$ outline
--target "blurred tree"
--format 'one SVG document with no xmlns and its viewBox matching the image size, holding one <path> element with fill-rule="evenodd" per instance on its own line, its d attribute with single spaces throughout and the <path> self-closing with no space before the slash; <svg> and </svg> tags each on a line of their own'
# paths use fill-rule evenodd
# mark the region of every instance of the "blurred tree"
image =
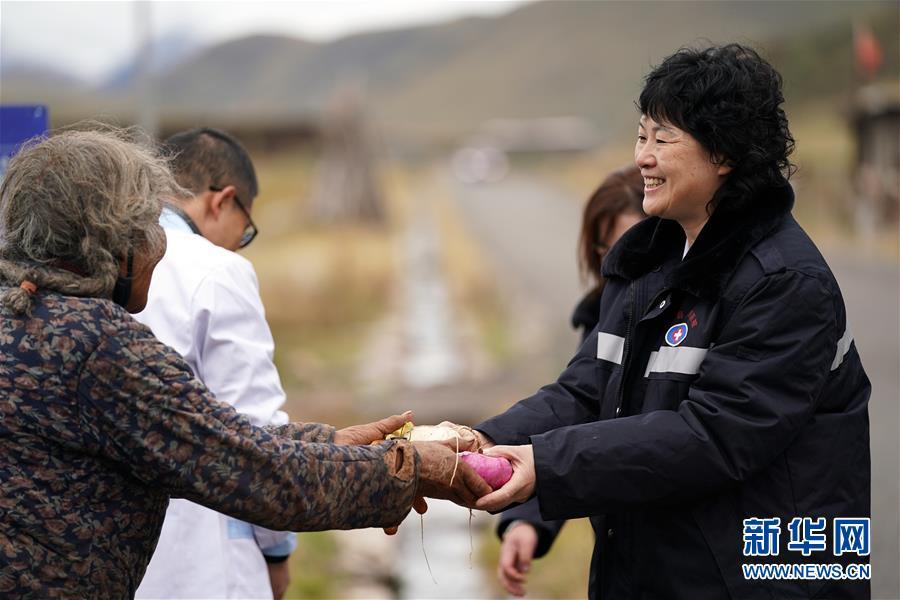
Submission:
<svg viewBox="0 0 900 600">
<path fill-rule="evenodd" d="M 322 223 L 349 222 L 383 222 L 385 216 L 382 197 L 375 175 L 375 150 L 368 129 L 359 87 L 345 87 L 336 93 L 327 109 L 323 128 L 322 155 L 317 165 L 309 208 L 311 220 Z"/>
</svg>

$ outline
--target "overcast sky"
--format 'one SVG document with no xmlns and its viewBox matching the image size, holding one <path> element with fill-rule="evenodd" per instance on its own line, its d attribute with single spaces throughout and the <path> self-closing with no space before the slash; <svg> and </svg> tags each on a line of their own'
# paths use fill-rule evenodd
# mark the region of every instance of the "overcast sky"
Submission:
<svg viewBox="0 0 900 600">
<path fill-rule="evenodd" d="M 6 61 L 27 61 L 54 65 L 57 69 L 90 81 L 99 81 L 132 56 L 142 35 L 136 15 L 149 13 L 149 21 L 154 37 L 176 33 L 190 36 L 204 45 L 255 33 L 282 33 L 319 41 L 328 40 L 363 31 L 438 22 L 469 15 L 494 15 L 510 11 L 523 4 L 525 0 L 371 0 L 367 1 L 333 0 L 230 2 L 220 0 L 202 2 L 152 1 L 138 11 L 133 1 L 89 2 L 31 2 L 0 0 L 0 52 Z"/>
</svg>

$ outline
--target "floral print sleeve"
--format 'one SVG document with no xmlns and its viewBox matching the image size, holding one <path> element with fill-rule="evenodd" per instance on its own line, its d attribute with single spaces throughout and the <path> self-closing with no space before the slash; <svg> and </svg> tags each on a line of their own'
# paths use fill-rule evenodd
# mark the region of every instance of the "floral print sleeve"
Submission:
<svg viewBox="0 0 900 600">
<path fill-rule="evenodd" d="M 30 598 L 133 597 L 156 545 L 169 496 L 184 497 L 244 520 L 280 530 L 310 530 L 394 525 L 407 514 L 415 492 L 418 460 L 412 448 L 404 442 L 361 447 L 329 445 L 335 431 L 330 426 L 298 423 L 267 429 L 257 428 L 226 404 L 218 403 L 176 353 L 156 340 L 146 328 L 108 300 L 70 297 L 38 290 L 31 316 L 14 315 L 0 305 L 0 597 Z"/>
<path fill-rule="evenodd" d="M 266 426 L 264 429 L 273 435 L 290 438 L 295 440 L 302 441 L 324 443 L 332 443 L 334 438 L 335 428 L 329 425 L 314 423 L 307 423 L 296 422 L 278 426 Z"/>
<path fill-rule="evenodd" d="M 323 429 L 289 426 L 270 431 L 258 428 L 228 405 L 218 403 L 178 357 L 136 323 L 120 335 L 106 337 L 85 364 L 78 389 L 83 405 L 82 424 L 107 458 L 130 469 L 133 476 L 150 485 L 224 513 L 274 529 L 307 531 L 397 525 L 411 507 L 415 489 L 415 454 L 409 446 L 387 443 L 375 446 L 342 446 L 300 441 L 293 436 L 328 435 Z"/>
</svg>

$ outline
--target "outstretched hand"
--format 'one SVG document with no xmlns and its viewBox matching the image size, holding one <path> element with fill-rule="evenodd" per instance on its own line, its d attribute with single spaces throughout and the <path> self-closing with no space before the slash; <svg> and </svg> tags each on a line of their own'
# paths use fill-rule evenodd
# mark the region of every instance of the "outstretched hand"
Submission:
<svg viewBox="0 0 900 600">
<path fill-rule="evenodd" d="M 451 500 L 455 503 L 468 508 L 474 508 L 478 498 L 491 492 L 491 487 L 465 462 L 459 459 L 457 453 L 446 446 L 445 442 L 434 441 L 430 442 L 411 442 L 419 458 L 417 494 L 413 504 L 414 511 L 423 515 L 427 510 L 426 497 Z M 399 526 L 384 528 L 385 535 L 396 535 Z"/>
<path fill-rule="evenodd" d="M 340 445 L 365 445 L 385 440 L 385 436 L 397 430 L 407 422 L 412 420 L 413 415 L 412 411 L 407 411 L 400 415 L 394 415 L 371 423 L 352 426 L 336 431 L 334 437 L 334 443 Z"/>
<path fill-rule="evenodd" d="M 419 456 L 419 478 L 417 496 L 452 500 L 455 503 L 468 508 L 475 508 L 477 499 L 490 493 L 492 488 L 465 462 L 460 460 L 457 454 L 441 442 L 412 442 Z"/>
<path fill-rule="evenodd" d="M 494 446 L 484 451 L 485 456 L 502 456 L 509 460 L 513 469 L 513 474 L 509 481 L 499 489 L 478 499 L 475 508 L 495 512 L 515 502 L 523 502 L 532 496 L 534 492 L 536 479 L 533 449 L 531 445 L 523 445 L 521 446 Z"/>
</svg>

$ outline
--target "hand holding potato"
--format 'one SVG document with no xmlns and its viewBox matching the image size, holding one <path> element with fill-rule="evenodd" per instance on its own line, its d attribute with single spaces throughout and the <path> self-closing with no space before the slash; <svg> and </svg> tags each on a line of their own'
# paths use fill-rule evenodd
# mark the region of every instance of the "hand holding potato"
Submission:
<svg viewBox="0 0 900 600">
<path fill-rule="evenodd" d="M 497 511 L 515 502 L 523 502 L 532 496 L 535 488 L 536 480 L 533 449 L 531 445 L 523 445 L 521 446 L 494 446 L 486 450 L 484 454 L 490 456 L 501 456 L 507 458 L 512 465 L 513 473 L 509 481 L 499 489 L 479 499 L 476 504 L 477 508 L 490 511 Z"/>
<path fill-rule="evenodd" d="M 473 468 L 459 458 L 454 450 L 449 449 L 443 442 L 412 442 L 419 456 L 419 480 L 417 496 L 447 499 L 468 508 L 475 508 L 477 499 L 490 493 L 492 488 L 477 474 Z"/>
</svg>

